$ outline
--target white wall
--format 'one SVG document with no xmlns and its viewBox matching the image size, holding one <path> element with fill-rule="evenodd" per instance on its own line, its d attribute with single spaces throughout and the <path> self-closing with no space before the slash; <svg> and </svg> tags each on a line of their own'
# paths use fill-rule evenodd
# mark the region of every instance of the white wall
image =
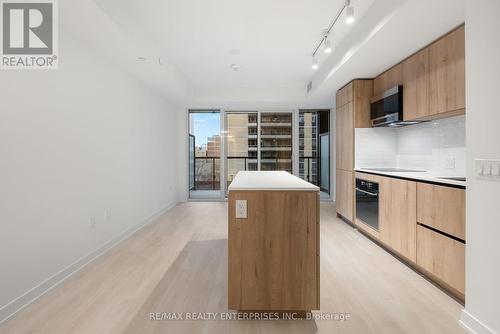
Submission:
<svg viewBox="0 0 500 334">
<path fill-rule="evenodd" d="M 443 175 L 465 176 L 465 116 L 460 116 L 398 128 L 378 128 L 356 129 L 356 167 L 394 167 L 426 170 Z M 447 161 L 452 159 L 453 165 L 447 165 Z"/>
<path fill-rule="evenodd" d="M 0 321 L 67 273 L 61 271 L 77 261 L 128 230 L 176 203 L 179 170 L 178 155 L 179 136 L 178 127 L 181 109 L 176 107 L 129 75 L 115 68 L 113 64 L 93 53 L 93 49 L 65 31 L 61 36 L 59 69 L 55 71 L 0 71 L 0 309 Z M 49 280 L 20 299 L 16 299 L 48 279 Z M 90 217 L 95 217 L 95 227 L 91 228 Z"/>
<path fill-rule="evenodd" d="M 500 0 L 468 0 L 466 6 L 466 36 L 467 120 L 467 211 L 466 280 L 466 310 L 463 314 L 462 321 L 478 333 L 500 333 L 500 240 L 499 182 L 476 179 L 474 172 L 474 159 L 500 159 L 500 113 L 498 80 L 500 76 L 500 44 L 497 39 L 500 34 Z"/>
</svg>

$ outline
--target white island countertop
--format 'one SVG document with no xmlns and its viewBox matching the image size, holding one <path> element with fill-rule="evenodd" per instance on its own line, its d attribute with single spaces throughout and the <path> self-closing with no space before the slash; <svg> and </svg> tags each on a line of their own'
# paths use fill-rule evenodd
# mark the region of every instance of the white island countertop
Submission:
<svg viewBox="0 0 500 334">
<path fill-rule="evenodd" d="M 229 191 L 255 191 L 259 190 L 270 191 L 319 191 L 320 188 L 285 171 L 239 171 L 236 176 L 228 188 Z"/>
</svg>

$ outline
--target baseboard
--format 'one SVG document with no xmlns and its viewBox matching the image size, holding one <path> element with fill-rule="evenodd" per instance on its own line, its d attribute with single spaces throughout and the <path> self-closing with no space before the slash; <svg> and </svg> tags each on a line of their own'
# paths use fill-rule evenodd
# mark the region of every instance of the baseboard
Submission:
<svg viewBox="0 0 500 334">
<path fill-rule="evenodd" d="M 117 236 L 106 242 L 96 249 L 55 274 L 2 307 L 0 307 L 0 325 L 5 322 L 13 318 L 19 312 L 44 295 L 62 283 L 71 276 L 99 257 L 104 254 L 112 248 L 152 222 L 169 210 L 174 207 L 177 203 L 172 203 L 159 210 L 143 220 L 139 223 L 124 231 Z"/>
<path fill-rule="evenodd" d="M 488 327 L 464 309 L 462 312 L 461 318 L 459 321 L 460 325 L 473 334 L 496 334 L 493 330 Z"/>
</svg>

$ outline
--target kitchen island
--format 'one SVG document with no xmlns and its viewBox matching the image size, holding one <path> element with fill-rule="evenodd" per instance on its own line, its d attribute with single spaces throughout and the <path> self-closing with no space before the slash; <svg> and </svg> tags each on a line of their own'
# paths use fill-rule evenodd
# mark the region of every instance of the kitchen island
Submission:
<svg viewBox="0 0 500 334">
<path fill-rule="evenodd" d="M 283 171 L 240 171 L 229 187 L 228 207 L 228 308 L 243 311 L 307 311 L 319 309 L 319 188 L 295 176 Z"/>
</svg>

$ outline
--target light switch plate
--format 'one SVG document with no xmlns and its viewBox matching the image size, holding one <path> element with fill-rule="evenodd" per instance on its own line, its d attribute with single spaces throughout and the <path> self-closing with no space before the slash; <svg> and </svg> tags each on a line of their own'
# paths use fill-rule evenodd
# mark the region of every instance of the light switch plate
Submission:
<svg viewBox="0 0 500 334">
<path fill-rule="evenodd" d="M 247 200 L 236 200 L 236 218 L 239 219 L 246 219 L 247 217 Z"/>
<path fill-rule="evenodd" d="M 500 160 L 479 159 L 475 159 L 475 173 L 477 178 L 482 179 L 493 180 L 500 181 Z"/>
</svg>

